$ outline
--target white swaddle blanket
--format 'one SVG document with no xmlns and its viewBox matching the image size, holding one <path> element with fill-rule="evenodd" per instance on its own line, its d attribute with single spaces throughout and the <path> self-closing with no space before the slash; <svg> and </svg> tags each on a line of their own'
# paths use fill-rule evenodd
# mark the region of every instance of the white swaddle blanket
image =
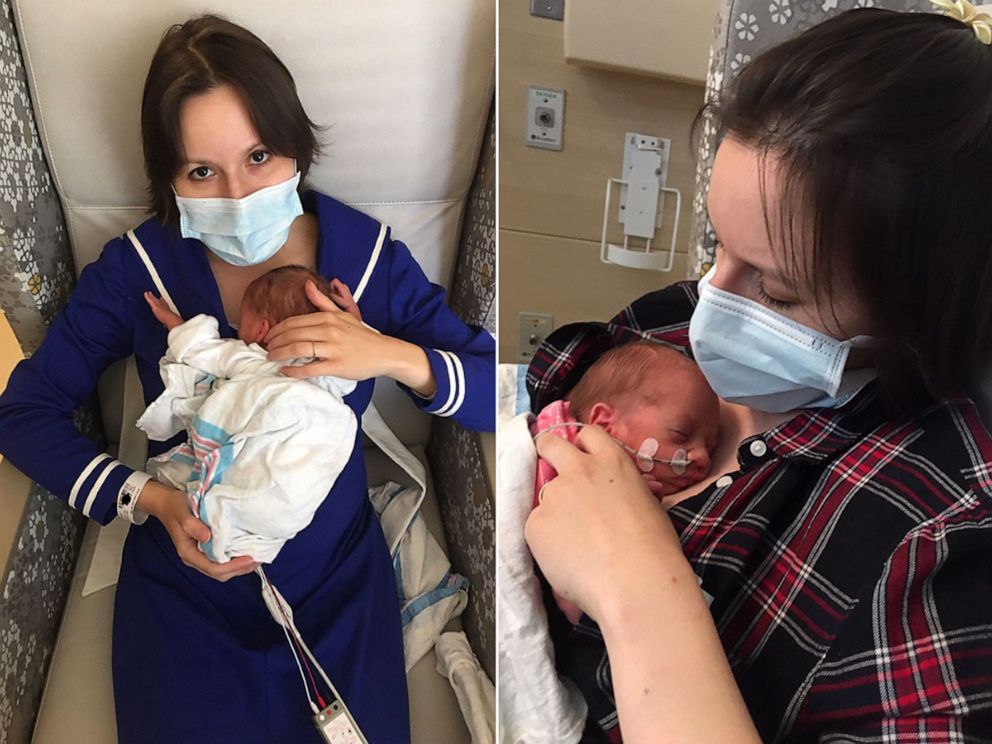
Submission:
<svg viewBox="0 0 992 744">
<path fill-rule="evenodd" d="M 566 744 L 579 741 L 585 725 L 587 705 L 575 686 L 559 678 L 554 667 L 554 653 L 533 560 L 524 538 L 524 525 L 532 508 L 537 458 L 525 413 L 508 420 L 500 419 L 497 461 L 497 527 L 499 538 L 497 549 L 498 685 L 500 742 L 504 744 Z"/>
<path fill-rule="evenodd" d="M 445 632 L 438 637 L 435 647 L 437 659 L 436 670 L 450 680 L 471 737 L 472 744 L 493 744 L 495 740 L 495 691 L 492 683 L 481 666 L 463 632 Z"/>
<path fill-rule="evenodd" d="M 186 429 L 190 440 L 148 461 L 147 470 L 158 480 L 187 493 L 192 511 L 211 529 L 211 540 L 199 546 L 210 559 L 223 564 L 235 556 L 248 555 L 265 564 L 274 560 L 284 543 L 306 527 L 349 459 L 355 440 L 357 424 L 354 413 L 342 399 L 355 388 L 355 381 L 326 376 L 298 380 L 278 374 L 285 362 L 269 362 L 262 346 L 219 337 L 217 319 L 200 314 L 169 331 L 169 349 L 159 366 L 166 388 L 136 422 L 150 439 L 163 441 Z"/>
<path fill-rule="evenodd" d="M 452 572 L 448 557 L 428 529 L 419 509 L 424 495 L 419 488 L 405 487 L 392 481 L 369 489 L 369 498 L 379 518 L 390 552 L 396 577 L 400 604 L 405 660 L 407 673 L 430 650 L 450 619 L 461 614 L 467 605 L 468 579 Z"/>
</svg>

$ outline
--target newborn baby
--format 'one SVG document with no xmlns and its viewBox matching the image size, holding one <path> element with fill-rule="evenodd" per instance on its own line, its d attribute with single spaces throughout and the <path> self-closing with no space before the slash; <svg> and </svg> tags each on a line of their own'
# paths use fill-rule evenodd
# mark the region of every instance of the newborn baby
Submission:
<svg viewBox="0 0 992 744">
<path fill-rule="evenodd" d="M 212 560 L 222 563 L 245 554 L 264 564 L 274 560 L 284 543 L 307 525 L 350 458 L 358 425 L 354 412 L 342 399 L 356 387 L 354 381 L 328 376 L 298 379 L 279 374 L 285 362 L 269 362 L 261 343 L 272 326 L 286 318 L 317 311 L 306 296 L 304 283 L 311 281 L 341 307 L 360 319 L 358 308 L 344 284 L 336 280 L 331 282 L 300 266 L 282 266 L 263 275 L 248 285 L 241 303 L 240 339 L 220 339 L 217 318 L 201 314 L 185 322 L 160 299 L 147 292 L 145 297 L 155 317 L 169 329 L 169 348 L 159 367 L 166 388 L 136 423 L 153 440 L 164 441 L 185 429 L 189 440 L 148 461 L 147 470 L 159 481 L 186 492 L 192 512 L 211 529 L 211 539 L 199 547 Z"/>
<path fill-rule="evenodd" d="M 629 453 L 642 472 L 650 490 L 657 496 L 670 495 L 703 479 L 709 473 L 711 453 L 716 445 L 719 414 L 718 400 L 696 364 L 674 349 L 649 341 L 640 341 L 612 349 L 601 356 L 589 369 L 564 400 L 551 403 L 540 412 L 532 429 L 535 435 L 547 430 L 573 442 L 582 424 L 600 425 Z M 535 505 L 541 488 L 557 474 L 544 460 L 538 462 L 538 474 L 535 486 Z"/>
<path fill-rule="evenodd" d="M 695 363 L 674 349 L 649 341 L 639 341 L 612 349 L 601 356 L 585 373 L 565 399 L 548 404 L 538 415 L 531 431 L 536 436 L 546 431 L 573 442 L 582 424 L 600 425 L 627 451 L 638 466 L 651 492 L 659 497 L 677 492 L 705 478 L 710 469 L 710 457 L 716 445 L 719 416 L 718 399 Z M 549 463 L 539 459 L 535 484 L 535 507 L 539 501 L 541 490 L 557 474 Z M 556 594 L 556 603 L 573 625 L 578 622 L 582 612 L 573 604 Z"/>
<path fill-rule="evenodd" d="M 604 428 L 630 455 L 640 469 L 649 489 L 659 498 L 680 491 L 705 478 L 710 470 L 711 456 L 718 439 L 719 401 L 695 363 L 672 348 L 649 341 L 639 341 L 607 351 L 588 369 L 564 401 L 555 401 L 540 412 L 532 429 L 533 435 L 545 431 L 573 441 L 582 424 L 595 424 Z M 597 626 L 572 603 L 549 589 L 545 582 L 543 595 L 549 610 L 549 629 L 554 647 L 557 672 L 573 681 L 587 703 L 589 722 L 582 741 L 603 741 L 620 744 L 622 740 L 613 700 L 601 688 L 605 651 Z M 539 459 L 535 488 L 535 504 L 540 500 L 540 488 L 557 475 L 549 464 Z M 569 623 L 553 616 L 551 597 Z"/>
</svg>

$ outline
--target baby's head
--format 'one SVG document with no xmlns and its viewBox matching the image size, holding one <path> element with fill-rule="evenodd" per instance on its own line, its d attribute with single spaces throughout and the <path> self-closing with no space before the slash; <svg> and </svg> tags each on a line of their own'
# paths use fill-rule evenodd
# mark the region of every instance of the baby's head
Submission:
<svg viewBox="0 0 992 744">
<path fill-rule="evenodd" d="M 261 343 L 272 327 L 286 318 L 315 312 L 319 309 L 306 297 L 305 284 L 308 279 L 325 295 L 331 296 L 330 283 L 323 277 L 300 265 L 287 265 L 272 270 L 254 280 L 246 289 L 242 298 L 239 338 L 247 343 Z"/>
<path fill-rule="evenodd" d="M 710 470 L 710 458 L 717 441 L 719 406 L 717 397 L 694 362 L 671 348 L 649 341 L 640 341 L 613 349 L 602 355 L 588 370 L 567 397 L 571 412 L 580 422 L 600 425 L 611 435 L 635 452 L 639 451 L 647 438 L 659 443 L 654 458 L 671 460 L 678 450 L 684 450 L 690 461 L 683 474 L 676 475 L 671 464 L 657 464 L 645 475 L 654 493 L 664 495 L 676 492 L 704 478 Z"/>
</svg>

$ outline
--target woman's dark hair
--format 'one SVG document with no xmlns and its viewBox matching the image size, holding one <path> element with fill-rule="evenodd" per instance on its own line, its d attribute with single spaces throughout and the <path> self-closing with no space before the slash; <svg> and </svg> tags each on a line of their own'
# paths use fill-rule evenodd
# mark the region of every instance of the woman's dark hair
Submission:
<svg viewBox="0 0 992 744">
<path fill-rule="evenodd" d="M 867 309 L 876 341 L 874 352 L 883 399 L 891 410 L 902 410 L 958 392 L 974 382 L 992 359 L 992 98 L 992 47 L 982 44 L 968 25 L 941 15 L 866 9 L 844 12 L 757 57 L 741 71 L 724 102 L 704 109 L 715 113 L 719 136 L 726 135 L 777 160 L 784 195 L 779 209 L 764 211 L 771 240 L 770 215 L 777 213 L 786 247 L 783 265 L 794 277 L 804 277 L 818 299 L 831 297 L 834 283 L 847 279 Z M 813 240 L 807 261 L 800 261 L 802 240 Z"/>
<path fill-rule="evenodd" d="M 270 48 L 251 32 L 221 17 L 213 15 L 203 15 L 167 29 L 153 57 L 144 86 L 141 111 L 142 140 L 146 171 L 149 180 L 150 210 L 164 223 L 178 225 L 178 216 L 171 184 L 185 160 L 180 125 L 180 110 L 185 99 L 229 84 L 241 95 L 262 142 L 275 154 L 296 159 L 302 183 L 320 150 L 316 134 L 318 127 L 306 114 L 300 102 L 292 75 Z"/>
</svg>

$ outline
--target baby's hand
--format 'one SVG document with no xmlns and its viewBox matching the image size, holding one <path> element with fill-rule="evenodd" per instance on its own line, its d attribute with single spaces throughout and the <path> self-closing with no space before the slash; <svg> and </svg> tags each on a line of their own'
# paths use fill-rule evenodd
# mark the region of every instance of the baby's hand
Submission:
<svg viewBox="0 0 992 744">
<path fill-rule="evenodd" d="M 177 326 L 184 322 L 182 318 L 171 310 L 165 302 L 160 298 L 156 297 L 153 293 L 146 291 L 144 297 L 156 319 L 164 325 L 170 331 Z"/>
<path fill-rule="evenodd" d="M 330 281 L 330 297 L 339 308 L 353 315 L 357 320 L 361 321 L 362 317 L 359 308 L 348 287 L 342 282 L 336 278 Z"/>
</svg>

